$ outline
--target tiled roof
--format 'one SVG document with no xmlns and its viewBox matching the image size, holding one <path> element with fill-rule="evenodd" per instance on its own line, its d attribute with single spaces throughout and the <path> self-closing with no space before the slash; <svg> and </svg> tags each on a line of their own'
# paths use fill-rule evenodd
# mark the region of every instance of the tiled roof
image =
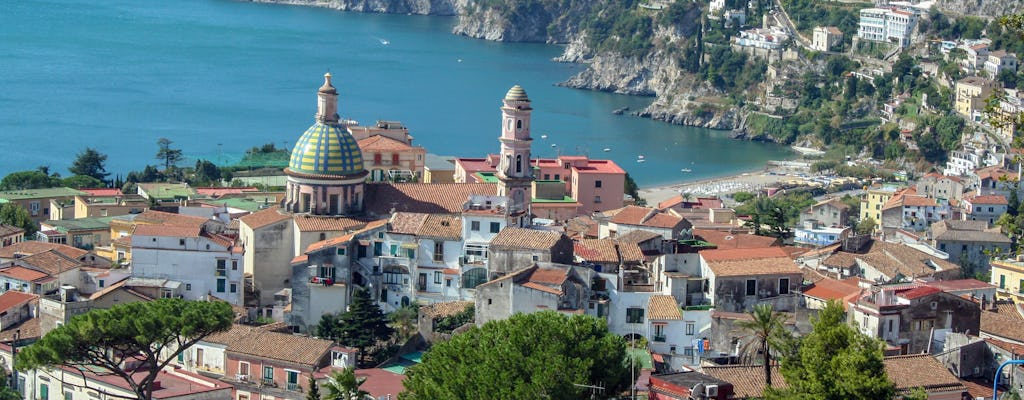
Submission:
<svg viewBox="0 0 1024 400">
<path fill-rule="evenodd" d="M 461 239 L 462 235 L 462 231 L 461 218 L 455 215 L 437 214 L 430 214 L 417 232 L 417 236 L 435 238 L 457 240 Z"/>
<path fill-rule="evenodd" d="M 346 231 L 360 229 L 366 225 L 365 221 L 344 217 L 315 216 L 309 215 L 294 216 L 294 223 L 300 232 Z"/>
<path fill-rule="evenodd" d="M 356 141 L 363 152 L 370 151 L 400 151 L 412 149 L 414 147 L 400 141 L 381 135 L 375 135 Z"/>
<path fill-rule="evenodd" d="M 648 304 L 648 318 L 654 320 L 682 320 L 682 314 L 678 305 L 674 297 L 669 295 L 654 295 L 650 297 Z"/>
<path fill-rule="evenodd" d="M 735 399 L 741 399 L 758 398 L 762 397 L 765 389 L 765 380 L 764 367 L 757 365 L 730 365 L 728 366 L 707 366 L 703 367 L 703 373 L 732 384 Z M 771 365 L 771 371 L 772 383 L 774 388 L 784 388 L 788 387 L 777 365 Z"/>
<path fill-rule="evenodd" d="M 720 249 L 704 250 L 699 253 L 702 258 L 707 262 L 718 261 L 743 260 L 765 258 L 788 257 L 787 253 L 779 247 L 761 247 L 763 248 L 737 249 Z"/>
<path fill-rule="evenodd" d="M 389 222 L 388 232 L 400 234 L 415 235 L 423 224 L 429 214 L 422 213 L 400 212 L 395 212 L 392 216 Z"/>
<path fill-rule="evenodd" d="M 908 391 L 921 386 L 925 391 L 940 390 L 961 391 L 966 389 L 954 375 L 948 371 L 944 365 L 932 356 L 927 354 L 910 355 L 887 357 L 883 360 L 886 373 L 891 381 L 895 384 L 897 391 L 902 392 Z"/>
<path fill-rule="evenodd" d="M 132 235 L 135 236 L 146 236 L 190 238 L 199 237 L 201 232 L 201 227 L 196 226 L 192 227 L 180 226 L 168 226 L 152 224 L 142 224 L 136 225 Z"/>
<path fill-rule="evenodd" d="M 957 279 L 955 280 L 950 280 L 927 282 L 926 285 L 937 288 L 944 291 L 956 291 L 978 289 L 995 289 L 994 285 L 974 279 Z"/>
<path fill-rule="evenodd" d="M 375 183 L 366 185 L 365 210 L 368 214 L 389 215 L 392 209 L 399 211 L 427 213 L 448 213 L 453 214 L 462 212 L 464 204 L 472 194 L 483 195 L 497 195 L 497 188 L 496 184 L 463 184 L 449 183 L 433 184 L 411 183 Z"/>
<path fill-rule="evenodd" d="M 581 239 L 574 242 L 574 251 L 575 255 L 587 261 L 599 263 L 619 263 L 619 257 L 615 241 L 611 239 Z"/>
<path fill-rule="evenodd" d="M 773 258 L 765 258 L 741 260 L 715 261 L 709 261 L 708 266 L 716 277 L 735 276 L 770 275 L 787 274 L 801 274 L 801 269 L 797 266 L 793 260 L 787 257 L 775 257 Z"/>
<path fill-rule="evenodd" d="M 355 377 L 365 379 L 359 388 L 368 393 L 371 398 L 378 399 L 384 398 L 391 399 L 397 399 L 399 394 L 403 391 L 403 382 L 406 375 L 392 372 L 385 369 L 374 368 L 368 369 L 359 369 L 355 370 Z"/>
<path fill-rule="evenodd" d="M 917 250 L 903 244 L 882 242 L 874 239 L 866 248 L 863 253 L 854 253 L 842 251 L 837 251 L 823 260 L 821 264 L 835 268 L 848 269 L 857 265 L 858 261 L 874 268 L 890 278 L 894 278 L 898 275 L 909 277 L 916 277 L 931 276 L 938 272 L 954 270 L 959 271 L 959 266 L 950 262 Z"/>
<path fill-rule="evenodd" d="M 995 311 L 987 309 L 981 311 L 980 327 L 981 332 L 998 337 L 1019 342 L 1024 342 L 1024 320 L 1019 313 L 1014 310 L 1002 309 Z"/>
<path fill-rule="evenodd" d="M 234 325 L 230 330 L 209 336 L 203 341 L 227 345 L 227 352 L 294 363 L 302 365 L 316 366 L 333 346 L 332 341 L 267 331 L 259 328 L 240 325 Z"/>
<path fill-rule="evenodd" d="M 90 196 L 124 196 L 123 192 L 118 188 L 83 188 L 79 190 L 86 193 Z"/>
<path fill-rule="evenodd" d="M 138 215 L 132 220 L 136 223 L 165 225 L 166 226 L 200 226 L 209 221 L 208 219 L 180 214 L 170 213 L 152 210 L 148 210 Z"/>
<path fill-rule="evenodd" d="M 622 262 L 626 264 L 633 263 L 639 263 L 644 261 L 645 257 L 641 249 L 638 244 L 630 242 L 624 243 L 619 242 L 618 245 L 619 254 Z"/>
<path fill-rule="evenodd" d="M 55 188 L 25 189 L 19 190 L 0 191 L 0 199 L 12 201 L 32 199 L 57 198 L 70 198 L 79 195 L 86 195 L 84 191 L 63 187 L 57 187 Z"/>
<path fill-rule="evenodd" d="M 257 229 L 292 218 L 291 215 L 281 212 L 279 207 L 275 206 L 241 217 L 239 220 L 252 229 Z"/>
<path fill-rule="evenodd" d="M 51 275 L 56 275 L 62 272 L 80 267 L 80 262 L 76 259 L 68 257 L 54 250 L 44 252 L 38 253 L 19 259 L 20 263 L 36 267 L 45 271 Z"/>
<path fill-rule="evenodd" d="M 21 292 L 14 290 L 9 290 L 0 295 L 0 312 L 5 312 L 15 307 L 20 306 L 38 298 L 38 296 L 34 294 Z"/>
<path fill-rule="evenodd" d="M 964 198 L 965 201 L 969 201 L 973 204 L 982 204 L 1005 205 L 1009 204 L 1006 197 L 1001 195 L 975 195 L 973 196 L 968 196 Z"/>
<path fill-rule="evenodd" d="M 806 289 L 802 291 L 803 295 L 823 300 L 842 300 L 848 297 L 854 296 L 862 290 L 854 283 L 844 280 L 838 280 L 830 278 L 824 278 L 816 282 Z"/>
<path fill-rule="evenodd" d="M 612 217 L 611 222 L 618 224 L 641 226 L 647 226 L 661 228 L 674 228 L 685 220 L 681 217 L 660 212 L 656 209 L 636 206 L 626 206 Z"/>
<path fill-rule="evenodd" d="M 981 180 L 997 180 L 1005 176 L 1010 181 L 1017 181 L 1016 173 L 1012 171 L 996 166 L 991 166 L 975 170 L 975 175 Z"/>
<path fill-rule="evenodd" d="M 50 275 L 39 271 L 18 266 L 11 267 L 0 269 L 0 276 L 6 276 L 21 281 L 28 282 L 32 282 L 45 279 L 50 277 Z"/>
<path fill-rule="evenodd" d="M 506 227 L 499 232 L 492 240 L 490 246 L 492 248 L 498 247 L 520 249 L 545 250 L 551 249 L 564 236 L 557 232 L 545 231 L 514 227 Z"/>
<path fill-rule="evenodd" d="M 0 224 L 0 237 L 3 237 L 25 232 L 25 230 L 19 227 L 4 224 Z"/>
<path fill-rule="evenodd" d="M 88 251 L 65 245 L 36 241 L 23 241 L 9 246 L 0 248 L 0 258 L 14 258 L 15 254 L 29 255 L 54 250 L 72 258 L 78 258 L 87 254 Z"/>
<path fill-rule="evenodd" d="M 3 331 L 0 331 L 0 341 L 5 342 L 9 342 L 13 340 L 16 333 L 20 339 L 37 339 L 43 336 L 40 326 L 41 317 L 34 317 L 21 322 L 21 323 L 11 325 L 3 327 Z"/>
<path fill-rule="evenodd" d="M 308 254 L 312 252 L 339 245 L 340 244 L 349 242 L 358 234 L 366 232 L 370 230 L 379 228 L 387 224 L 388 220 L 384 219 L 368 222 L 364 227 L 357 231 L 353 232 L 337 237 L 315 242 L 306 247 L 305 253 Z"/>
<path fill-rule="evenodd" d="M 453 315 L 463 311 L 468 307 L 473 305 L 474 301 L 454 301 L 452 302 L 445 302 L 426 305 L 419 308 L 419 314 L 422 316 L 432 318 L 440 318 Z"/>
<path fill-rule="evenodd" d="M 645 230 L 639 229 L 634 229 L 623 235 L 616 236 L 616 240 L 620 243 L 641 243 L 658 238 L 662 237 L 660 234 Z"/>
<path fill-rule="evenodd" d="M 693 229 L 693 235 L 713 244 L 719 249 L 742 249 L 765 248 L 777 245 L 779 243 L 779 239 L 771 237 L 747 234 L 748 233 L 732 233 L 724 231 L 701 229 Z"/>
<path fill-rule="evenodd" d="M 941 292 L 941 290 L 937 288 L 928 286 L 921 286 L 899 293 L 898 296 L 906 299 L 911 300 L 923 297 Z"/>
</svg>

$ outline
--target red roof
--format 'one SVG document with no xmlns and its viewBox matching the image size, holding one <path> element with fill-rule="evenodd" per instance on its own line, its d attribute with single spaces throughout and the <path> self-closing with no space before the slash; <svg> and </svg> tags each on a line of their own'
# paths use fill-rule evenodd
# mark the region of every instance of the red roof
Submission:
<svg viewBox="0 0 1024 400">
<path fill-rule="evenodd" d="M 1005 205 L 1009 204 L 1006 197 L 1001 195 L 977 195 L 965 198 L 965 200 L 970 202 L 974 204 L 982 204 Z"/>
<path fill-rule="evenodd" d="M 395 373 L 382 369 L 374 368 L 372 369 L 361 369 L 354 371 L 357 378 L 365 378 L 365 380 L 359 389 L 366 391 L 375 399 L 384 398 L 388 398 L 397 399 L 399 393 L 404 390 L 403 382 L 405 375 Z"/>
<path fill-rule="evenodd" d="M 921 286 L 903 292 L 898 295 L 909 300 L 911 300 L 941 292 L 941 290 L 937 288 L 929 286 Z"/>
<path fill-rule="evenodd" d="M 699 253 L 702 258 L 707 262 L 720 261 L 741 260 L 767 258 L 788 257 L 788 253 L 778 247 L 767 247 L 763 248 L 720 249 L 704 250 Z"/>
<path fill-rule="evenodd" d="M 613 161 L 609 160 L 589 160 L 586 166 L 578 167 L 574 168 L 582 174 L 625 174 L 625 171 Z"/>
<path fill-rule="evenodd" d="M 855 295 L 860 292 L 860 288 L 854 282 L 843 280 L 838 280 L 830 278 L 826 278 L 814 283 L 815 284 L 803 291 L 804 295 L 818 299 L 827 300 L 842 300 Z"/>
<path fill-rule="evenodd" d="M 956 280 L 950 280 L 929 282 L 925 285 L 940 289 L 944 291 L 953 291 L 977 289 L 992 289 L 996 287 L 991 284 L 974 279 L 960 279 Z"/>
<path fill-rule="evenodd" d="M 26 293 L 14 290 L 9 290 L 1 295 L 0 296 L 0 312 L 4 312 L 10 309 L 27 303 L 37 298 L 38 296 L 30 293 Z"/>
<path fill-rule="evenodd" d="M 170 237 L 198 237 L 201 232 L 201 228 L 198 226 L 189 227 L 185 226 L 169 226 L 150 224 L 141 224 L 136 226 L 133 232 L 133 236 L 147 236 Z"/>
<path fill-rule="evenodd" d="M 37 280 L 48 278 L 50 277 L 48 274 L 31 269 L 19 266 L 0 269 L 0 276 L 7 276 L 20 281 L 29 282 L 33 282 Z"/>
</svg>

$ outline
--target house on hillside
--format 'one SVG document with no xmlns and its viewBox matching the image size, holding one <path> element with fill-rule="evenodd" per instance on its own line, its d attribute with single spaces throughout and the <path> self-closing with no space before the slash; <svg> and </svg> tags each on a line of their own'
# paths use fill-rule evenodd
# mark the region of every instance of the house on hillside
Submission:
<svg viewBox="0 0 1024 400">
<path fill-rule="evenodd" d="M 771 303 L 777 311 L 795 311 L 798 305 L 800 284 L 802 280 L 802 271 L 782 248 L 772 246 L 771 248 L 753 249 L 708 250 L 700 252 L 701 275 L 706 279 L 705 293 L 717 310 L 731 312 L 750 312 L 756 304 Z"/>
<path fill-rule="evenodd" d="M 857 326 L 862 333 L 885 341 L 890 348 L 886 351 L 892 354 L 913 354 L 940 348 L 942 341 L 938 339 L 947 333 L 979 332 L 980 326 L 980 306 L 975 302 L 930 286 L 897 284 L 876 286 L 869 292 L 848 301 L 849 321 Z"/>
<path fill-rule="evenodd" d="M 547 262 L 535 262 L 530 265 L 476 287 L 475 322 L 480 325 L 492 320 L 506 319 L 517 313 L 528 313 L 549 310 L 572 314 L 583 313 L 597 316 L 597 311 L 591 304 L 591 283 L 593 271 L 585 268 Z"/>
</svg>

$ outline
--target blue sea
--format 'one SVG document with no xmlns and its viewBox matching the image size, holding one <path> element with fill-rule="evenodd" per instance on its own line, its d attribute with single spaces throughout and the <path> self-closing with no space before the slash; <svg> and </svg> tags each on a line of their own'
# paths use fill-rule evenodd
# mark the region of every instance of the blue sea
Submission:
<svg viewBox="0 0 1024 400">
<path fill-rule="evenodd" d="M 437 155 L 480 156 L 498 151 L 501 98 L 511 85 L 522 84 L 533 102 L 534 153 L 547 158 L 562 153 L 614 159 L 644 187 L 731 174 L 761 168 L 767 160 L 791 157 L 790 151 L 782 146 L 730 140 L 725 132 L 678 126 L 611 112 L 619 108 L 641 109 L 652 99 L 554 87 L 583 67 L 550 61 L 563 50 L 555 45 L 499 43 L 450 35 L 455 18 L 347 13 L 326 9 L 220 0 L 24 0 L 4 2 L 0 17 L 0 175 L 44 165 L 64 174 L 77 153 L 89 145 L 109 155 L 107 170 L 123 174 L 156 162 L 157 138 L 168 137 L 191 158 L 230 164 L 251 147 L 269 143 L 289 148 L 312 121 L 322 75 L 329 70 L 339 91 L 339 114 L 367 125 L 379 119 L 403 121 L 418 143 Z"/>
</svg>

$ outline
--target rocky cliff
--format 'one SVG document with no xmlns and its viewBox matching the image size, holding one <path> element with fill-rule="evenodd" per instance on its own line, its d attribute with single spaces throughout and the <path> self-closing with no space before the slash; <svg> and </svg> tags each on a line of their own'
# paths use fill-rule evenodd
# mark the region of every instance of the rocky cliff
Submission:
<svg viewBox="0 0 1024 400">
<path fill-rule="evenodd" d="M 469 0 L 249 0 L 254 2 L 287 4 L 328 8 L 345 11 L 379 13 L 392 13 L 449 16 L 459 15 L 461 10 Z"/>
<path fill-rule="evenodd" d="M 1024 11 L 1024 0 L 938 0 L 937 5 L 940 10 L 954 14 L 979 16 L 988 17 L 996 17 L 1013 13 L 1019 13 Z"/>
</svg>

